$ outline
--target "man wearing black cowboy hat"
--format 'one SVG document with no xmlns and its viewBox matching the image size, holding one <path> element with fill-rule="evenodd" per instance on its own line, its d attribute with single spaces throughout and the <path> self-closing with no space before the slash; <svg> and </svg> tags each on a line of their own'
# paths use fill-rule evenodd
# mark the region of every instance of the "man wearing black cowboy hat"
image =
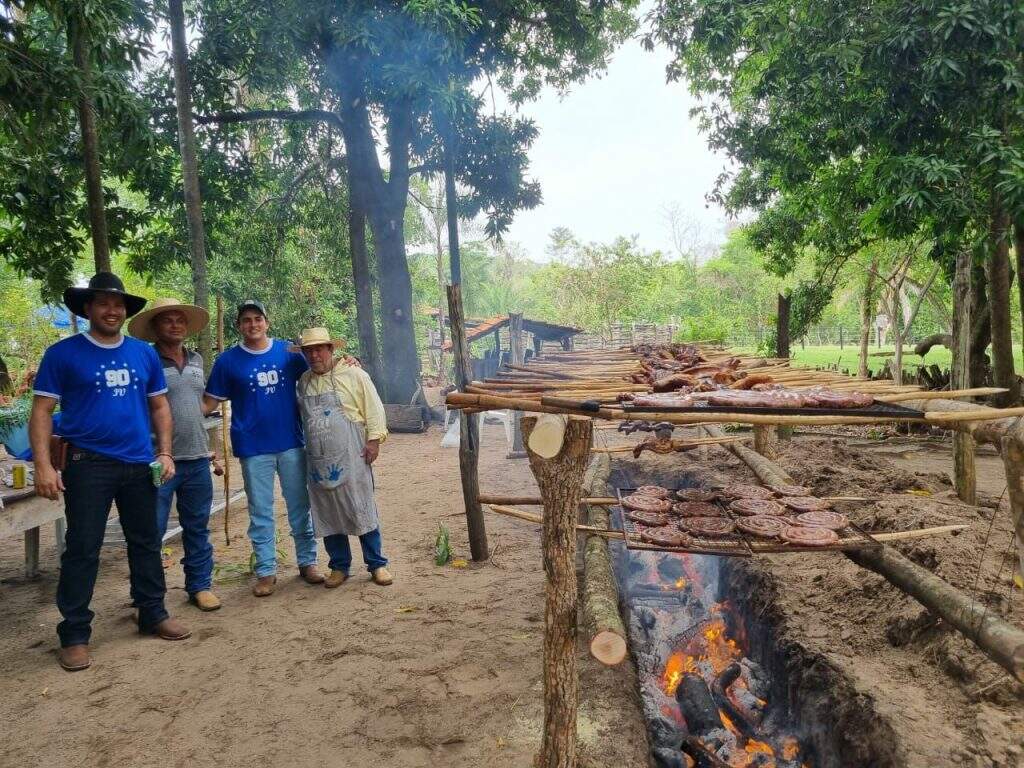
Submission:
<svg viewBox="0 0 1024 768">
<path fill-rule="evenodd" d="M 147 300 L 127 293 L 121 280 L 110 272 L 98 272 L 85 288 L 72 287 L 64 291 L 64 303 L 75 314 L 89 320 L 90 331 L 63 339 L 46 350 L 36 378 L 30 428 L 37 494 L 54 500 L 64 491 L 67 530 L 57 591 L 57 605 L 63 617 L 57 629 L 61 647 L 58 661 L 68 672 L 84 669 L 91 664 L 88 647 L 93 613 L 89 608 L 98 571 L 99 555 L 112 502 L 116 502 L 128 552 L 132 599 L 138 610 L 138 630 L 169 640 L 185 639 L 191 633 L 164 608 L 165 587 L 156 514 L 156 492 L 149 464 L 155 460 L 151 433 L 155 433 L 162 481 L 174 476 L 171 417 L 162 365 L 153 348 L 141 341 L 122 336 L 121 329 L 127 317 L 138 314 Z M 51 462 L 52 412 L 61 403 L 61 434 L 68 444 L 66 468 L 59 472 Z"/>
</svg>

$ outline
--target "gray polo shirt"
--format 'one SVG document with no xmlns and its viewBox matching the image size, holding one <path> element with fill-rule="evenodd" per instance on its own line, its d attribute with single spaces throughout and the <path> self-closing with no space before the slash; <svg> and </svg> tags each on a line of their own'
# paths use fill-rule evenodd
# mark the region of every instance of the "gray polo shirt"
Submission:
<svg viewBox="0 0 1024 768">
<path fill-rule="evenodd" d="M 202 400 L 205 387 L 203 359 L 197 352 L 185 349 L 186 361 L 184 367 L 179 369 L 175 361 L 160 355 L 168 390 L 167 394 L 173 421 L 172 452 L 175 462 L 209 457 L 209 444 L 202 411 Z"/>
</svg>

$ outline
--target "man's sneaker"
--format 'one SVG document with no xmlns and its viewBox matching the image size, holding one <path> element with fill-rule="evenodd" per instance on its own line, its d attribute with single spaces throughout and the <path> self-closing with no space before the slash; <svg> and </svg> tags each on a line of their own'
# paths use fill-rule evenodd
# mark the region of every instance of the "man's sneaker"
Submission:
<svg viewBox="0 0 1024 768">
<path fill-rule="evenodd" d="M 190 596 L 190 601 L 202 611 L 206 612 L 218 610 L 221 606 L 221 602 L 211 590 L 202 590 Z"/>
<path fill-rule="evenodd" d="M 394 579 L 386 567 L 381 567 L 372 571 L 372 579 L 374 583 L 383 586 L 391 585 Z"/>
<path fill-rule="evenodd" d="M 348 578 L 348 574 L 343 571 L 332 569 L 324 582 L 324 586 L 327 588 L 336 588 L 341 586 Z"/>
</svg>

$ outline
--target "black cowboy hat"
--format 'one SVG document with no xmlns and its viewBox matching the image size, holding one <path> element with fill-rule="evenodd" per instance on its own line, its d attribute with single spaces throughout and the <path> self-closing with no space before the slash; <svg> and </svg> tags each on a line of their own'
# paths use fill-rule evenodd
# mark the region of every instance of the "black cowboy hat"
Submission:
<svg viewBox="0 0 1024 768">
<path fill-rule="evenodd" d="M 131 317 L 141 311 L 147 302 L 145 298 L 127 293 L 121 279 L 113 273 L 102 271 L 97 273 L 90 279 L 87 287 L 68 287 L 63 294 L 63 302 L 74 315 L 85 318 L 84 305 L 90 301 L 96 292 L 103 292 L 122 296 L 125 304 L 127 317 Z"/>
</svg>

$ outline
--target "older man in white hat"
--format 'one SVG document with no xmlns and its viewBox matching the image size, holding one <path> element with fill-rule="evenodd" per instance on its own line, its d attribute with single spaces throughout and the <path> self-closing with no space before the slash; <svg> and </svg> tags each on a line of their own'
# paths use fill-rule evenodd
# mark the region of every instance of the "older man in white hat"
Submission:
<svg viewBox="0 0 1024 768">
<path fill-rule="evenodd" d="M 393 580 L 387 568 L 388 561 L 383 554 L 379 518 L 373 494 L 372 464 L 378 455 L 380 443 L 387 437 L 386 418 L 382 403 L 368 374 L 362 368 L 334 356 L 343 343 L 331 337 L 325 327 L 304 329 L 295 350 L 301 350 L 311 368 L 298 379 L 297 394 L 306 443 L 309 493 L 314 526 L 330 557 L 330 573 L 324 583 L 327 588 L 336 588 L 347 580 L 352 560 L 348 536 L 353 535 L 359 538 L 364 561 L 373 581 L 380 585 L 390 585 Z"/>
<path fill-rule="evenodd" d="M 212 591 L 213 553 L 208 528 L 213 496 L 210 447 L 203 416 L 204 362 L 199 353 L 184 346 L 186 338 L 197 334 L 207 326 L 210 316 L 205 309 L 170 298 L 158 298 L 150 309 L 135 316 L 128 325 L 132 336 L 153 343 L 161 361 L 168 389 L 167 395 L 173 419 L 172 452 L 177 470 L 176 475 L 158 488 L 157 519 L 161 538 L 166 533 L 172 500 L 176 495 L 178 518 L 182 530 L 183 560 L 186 591 L 191 602 L 204 612 L 219 609 L 221 603 Z M 224 473 L 218 461 L 213 458 L 214 473 Z"/>
</svg>

